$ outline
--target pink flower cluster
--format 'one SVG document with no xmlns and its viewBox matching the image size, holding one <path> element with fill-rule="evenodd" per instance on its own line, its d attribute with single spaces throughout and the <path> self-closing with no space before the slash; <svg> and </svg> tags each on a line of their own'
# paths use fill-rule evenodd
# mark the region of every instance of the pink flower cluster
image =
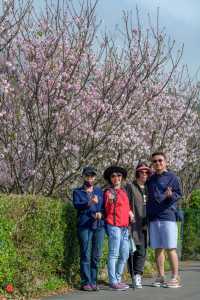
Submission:
<svg viewBox="0 0 200 300">
<path fill-rule="evenodd" d="M 191 163 L 195 162 L 199 149 L 191 140 L 198 139 L 199 119 L 196 108 L 198 96 L 198 88 L 185 79 L 179 66 L 179 57 L 175 58 L 169 71 L 169 62 L 173 51 L 166 48 L 164 33 L 159 32 L 149 37 L 139 28 L 130 28 L 128 19 L 125 19 L 124 36 L 127 42 L 122 49 L 116 47 L 108 36 L 100 42 L 94 39 L 97 34 L 95 11 L 87 7 L 73 17 L 72 10 L 66 9 L 63 17 L 57 15 L 58 11 L 48 10 L 30 26 L 28 18 L 19 33 L 14 36 L 12 42 L 0 56 L 0 135 L 1 163 L 4 167 L 0 171 L 0 186 L 8 190 L 49 194 L 56 193 L 63 194 L 75 184 L 83 164 L 91 164 L 102 170 L 111 163 L 119 163 L 131 168 L 138 159 L 148 159 L 151 152 L 160 149 L 167 153 L 171 167 L 177 170 L 182 170 L 191 152 Z"/>
</svg>

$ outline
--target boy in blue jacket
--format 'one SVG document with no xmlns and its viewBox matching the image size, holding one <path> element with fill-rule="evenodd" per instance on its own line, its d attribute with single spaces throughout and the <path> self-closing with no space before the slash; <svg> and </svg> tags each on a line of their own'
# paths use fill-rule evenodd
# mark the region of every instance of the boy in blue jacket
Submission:
<svg viewBox="0 0 200 300">
<path fill-rule="evenodd" d="M 80 242 L 80 265 L 81 285 L 81 289 L 85 291 L 99 291 L 97 284 L 98 265 L 102 252 L 105 231 L 104 227 L 103 212 L 103 193 L 100 187 L 94 187 L 94 183 L 96 175 L 96 171 L 92 166 L 88 166 L 83 169 L 82 174 L 84 181 L 82 186 L 74 189 L 73 194 L 73 202 L 74 206 L 77 210 L 77 215 L 78 221 L 77 225 L 79 244 Z"/>
<path fill-rule="evenodd" d="M 155 173 L 150 178 L 147 184 L 148 190 L 147 215 L 149 221 L 150 241 L 150 245 L 155 251 L 155 256 L 158 273 L 158 276 L 153 284 L 153 286 L 159 287 L 160 286 L 172 288 L 176 288 L 180 287 L 180 278 L 178 272 L 178 263 L 177 246 L 178 232 L 176 220 L 176 206 L 177 202 L 182 196 L 179 178 L 171 171 L 167 170 L 167 166 L 166 155 L 162 152 L 154 152 L 151 157 Z M 172 275 L 171 279 L 167 282 L 165 282 L 164 264 L 165 258 L 164 252 L 166 249 L 170 263 Z"/>
</svg>

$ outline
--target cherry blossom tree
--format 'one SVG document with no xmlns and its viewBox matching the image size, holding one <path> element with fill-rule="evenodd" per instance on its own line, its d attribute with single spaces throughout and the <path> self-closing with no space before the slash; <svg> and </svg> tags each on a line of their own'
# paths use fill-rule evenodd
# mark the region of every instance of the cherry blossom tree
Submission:
<svg viewBox="0 0 200 300">
<path fill-rule="evenodd" d="M 5 46 L 4 52 L 1 56 L 0 111 L 1 186 L 8 191 L 64 195 L 77 183 L 83 166 L 89 164 L 96 166 L 99 171 L 99 179 L 106 166 L 112 163 L 122 164 L 131 170 L 134 164 L 141 159 L 148 159 L 151 152 L 160 149 L 167 152 L 171 166 L 181 172 L 190 154 L 196 146 L 190 142 L 194 137 L 194 129 L 198 131 L 199 121 L 196 109 L 199 92 L 198 88 L 190 80 L 185 69 L 180 64 L 183 49 L 175 52 L 174 43 L 167 40 L 166 33 L 159 28 L 159 22 L 153 26 L 150 21 L 148 30 L 142 28 L 138 11 L 135 18 L 137 24 L 133 26 L 132 17 L 124 12 L 123 19 L 123 26 L 117 34 L 123 45 L 117 46 L 116 42 L 106 32 L 102 37 L 99 32 L 99 23 L 95 13 L 97 2 L 83 1 L 77 9 L 70 0 L 49 5 L 46 0 L 46 8 L 38 15 L 33 9 L 23 16 L 23 25 Z M 191 165 L 195 159 L 195 154 L 191 159 Z"/>
</svg>

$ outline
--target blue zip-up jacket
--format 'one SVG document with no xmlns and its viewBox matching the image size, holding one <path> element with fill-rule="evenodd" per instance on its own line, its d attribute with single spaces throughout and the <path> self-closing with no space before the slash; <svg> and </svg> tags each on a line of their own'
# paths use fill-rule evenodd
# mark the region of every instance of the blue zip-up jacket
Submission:
<svg viewBox="0 0 200 300">
<path fill-rule="evenodd" d="M 175 210 L 176 212 L 176 203 L 182 196 L 181 188 L 180 183 L 180 179 L 171 171 L 165 171 L 161 174 L 156 174 L 156 173 L 152 175 L 147 183 L 148 191 L 147 212 L 147 216 L 149 221 L 154 221 L 158 220 L 165 221 L 176 221 Z M 172 196 L 166 199 L 165 192 L 168 187 L 172 187 Z"/>
<path fill-rule="evenodd" d="M 96 220 L 95 217 L 96 212 L 100 212 L 103 214 L 104 209 L 103 206 L 103 193 L 102 189 L 98 187 L 94 187 L 93 192 L 89 194 L 85 191 L 84 186 L 82 186 L 73 190 L 73 202 L 74 206 L 77 210 L 78 223 L 78 227 L 81 227 L 95 229 L 98 227 L 100 227 L 104 226 L 104 221 L 103 219 L 99 220 Z M 94 196 L 95 194 L 98 198 L 98 202 L 99 203 L 90 205 L 88 204 L 92 196 Z"/>
</svg>

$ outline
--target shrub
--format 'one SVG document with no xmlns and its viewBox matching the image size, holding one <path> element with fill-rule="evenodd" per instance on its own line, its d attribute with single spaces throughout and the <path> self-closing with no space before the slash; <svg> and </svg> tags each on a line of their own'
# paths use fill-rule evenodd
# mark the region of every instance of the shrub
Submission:
<svg viewBox="0 0 200 300">
<path fill-rule="evenodd" d="M 17 256 L 13 241 L 10 238 L 10 236 L 11 230 L 13 226 L 12 221 L 7 220 L 3 217 L 1 215 L 0 220 L 0 285 L 1 291 L 7 284 L 8 283 L 12 283 L 14 282 L 14 278 L 16 262 L 16 258 Z M 2 211 L 1 206 L 0 204 L 0 209 L 2 213 Z"/>
<path fill-rule="evenodd" d="M 185 259 L 196 259 L 194 260 L 200 259 L 200 206 L 200 189 L 195 189 L 192 193 L 187 204 L 187 208 L 184 209 L 184 225 L 183 236 L 182 257 Z"/>
<path fill-rule="evenodd" d="M 14 293 L 8 297 L 12 297 L 12 299 L 18 299 L 23 296 L 27 299 L 32 299 L 33 294 L 34 295 L 72 285 L 76 285 L 79 280 L 79 248 L 76 229 L 76 211 L 70 202 L 66 203 L 57 199 L 27 195 L 23 196 L 13 195 L 0 195 L 0 286 L 1 288 L 0 293 L 5 293 L 5 286 L 10 283 L 14 288 Z M 108 245 L 106 236 L 105 240 L 103 254 L 100 265 L 100 279 L 107 280 L 107 269 Z M 146 269 L 147 274 L 152 273 L 152 266 L 154 259 L 152 251 L 149 251 Z"/>
<path fill-rule="evenodd" d="M 193 209 L 200 209 L 200 189 L 196 189 L 198 190 L 194 190 L 191 195 L 189 202 L 189 207 Z"/>
<path fill-rule="evenodd" d="M 70 203 L 66 204 L 58 200 L 43 197 L 10 195 L 10 196 L 1 195 L 0 202 L 0 285 L 2 286 L 8 282 L 13 283 L 16 289 L 16 293 L 24 295 L 27 297 L 49 286 L 48 282 L 53 282 L 55 288 L 64 282 L 69 284 L 74 282 L 78 269 L 78 246 L 76 236 L 76 218 L 75 211 Z"/>
<path fill-rule="evenodd" d="M 192 209 L 185 209 L 184 227 L 183 236 L 183 258 L 186 259 L 196 259 L 194 260 L 200 259 L 200 209 L 194 209 L 190 208 Z"/>
</svg>

